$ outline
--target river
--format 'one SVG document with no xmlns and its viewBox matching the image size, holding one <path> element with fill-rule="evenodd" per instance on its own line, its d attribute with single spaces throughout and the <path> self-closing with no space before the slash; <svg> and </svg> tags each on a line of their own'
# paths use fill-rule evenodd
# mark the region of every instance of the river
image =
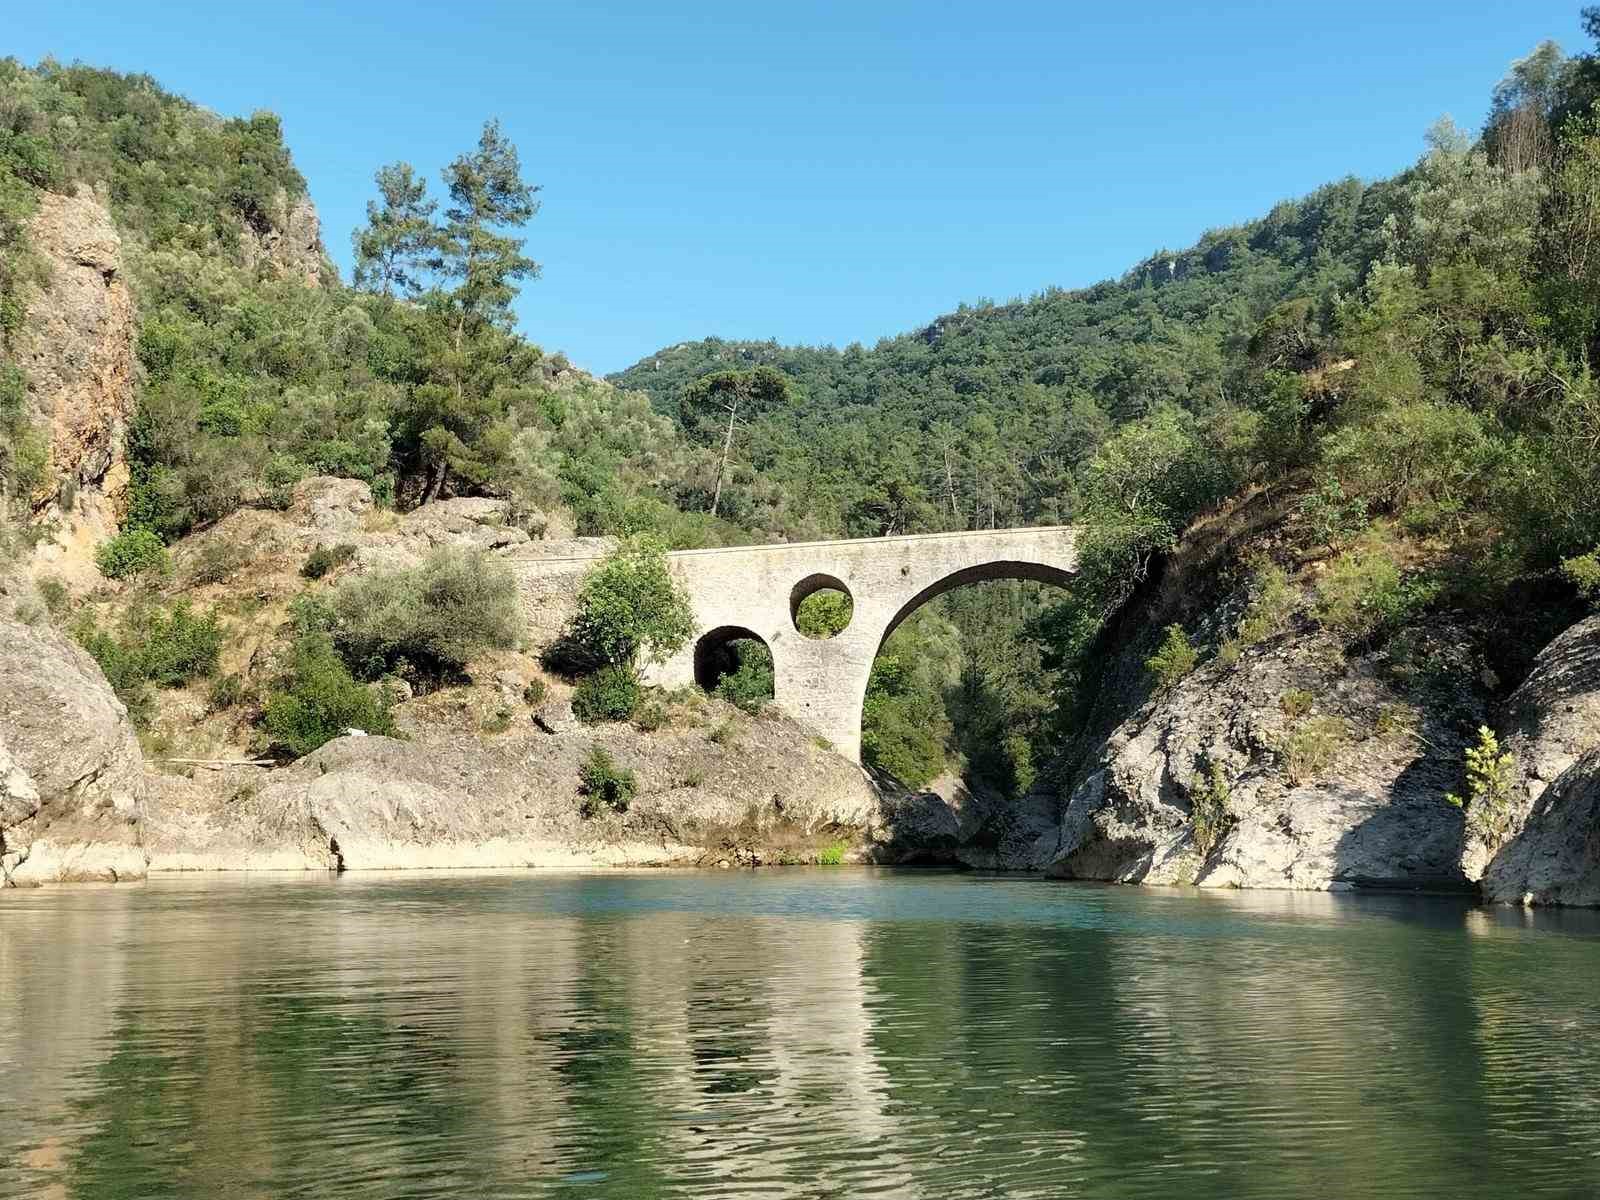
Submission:
<svg viewBox="0 0 1600 1200">
<path fill-rule="evenodd" d="M 1492 911 L 1447 898 L 1148 890 L 945 873 L 840 868 L 726 872 L 165 878 L 143 885 L 0 894 L 0 1197 L 1109 1197 L 1600 1196 L 1600 913 Z"/>
</svg>

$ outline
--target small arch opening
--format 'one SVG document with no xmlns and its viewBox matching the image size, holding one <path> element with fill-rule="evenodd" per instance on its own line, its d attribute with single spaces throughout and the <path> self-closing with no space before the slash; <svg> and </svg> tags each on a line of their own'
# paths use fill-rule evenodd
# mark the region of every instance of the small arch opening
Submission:
<svg viewBox="0 0 1600 1200">
<path fill-rule="evenodd" d="M 832 638 L 848 627 L 853 615 L 853 597 L 843 581 L 827 573 L 817 573 L 806 577 L 796 584 L 791 593 L 791 616 L 796 630 L 806 637 L 816 640 Z"/>
<path fill-rule="evenodd" d="M 694 654 L 695 683 L 708 694 L 715 694 L 746 711 L 755 712 L 775 697 L 772 655 L 766 641 L 747 627 L 723 626 L 706 633 L 696 643 Z"/>
</svg>

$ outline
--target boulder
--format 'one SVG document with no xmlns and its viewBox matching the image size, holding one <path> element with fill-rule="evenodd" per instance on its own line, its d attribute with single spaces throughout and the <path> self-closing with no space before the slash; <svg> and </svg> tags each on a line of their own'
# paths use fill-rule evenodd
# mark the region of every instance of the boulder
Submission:
<svg viewBox="0 0 1600 1200">
<path fill-rule="evenodd" d="M 0 789 L 0 876 L 7 885 L 76 880 L 114 880 L 143 877 L 147 866 L 138 828 L 147 789 L 142 757 L 124 706 L 117 700 L 98 667 L 80 647 L 54 628 L 0 618 Z"/>
<path fill-rule="evenodd" d="M 1215 660 L 1149 701 L 1113 729 L 1068 797 L 1046 873 L 1054 877 L 1219 887 L 1326 889 L 1337 885 L 1466 888 L 1460 867 L 1463 818 L 1442 796 L 1457 784 L 1466 731 L 1482 718 L 1487 703 L 1469 636 L 1448 627 L 1412 631 L 1406 660 L 1426 662 L 1443 682 L 1436 703 L 1396 686 L 1403 671 L 1390 649 L 1347 659 L 1332 635 L 1305 626 L 1245 650 L 1232 666 Z M 1197 794 L 1213 786 L 1213 770 L 1223 786 L 1223 834 L 1204 856 L 1196 846 L 1193 821 Z"/>
<path fill-rule="evenodd" d="M 581 724 L 576 717 L 569 697 L 561 696 L 552 696 L 541 702 L 534 712 L 532 721 L 547 734 L 556 735 L 576 732 L 581 728 Z"/>
<path fill-rule="evenodd" d="M 362 481 L 329 476 L 316 476 L 302 480 L 294 486 L 288 516 L 301 527 L 328 534 L 354 534 L 360 530 L 364 519 L 375 506 L 370 486 Z"/>
<path fill-rule="evenodd" d="M 504 500 L 464 497 L 435 501 L 413 510 L 402 518 L 399 529 L 402 536 L 426 547 L 455 546 L 486 551 L 498 550 L 525 545 L 532 540 L 529 534 L 508 522 L 509 507 Z"/>
<path fill-rule="evenodd" d="M 1600 614 L 1572 624 L 1539 653 L 1529 673 L 1507 702 L 1502 747 L 1516 759 L 1516 783 L 1513 789 L 1509 840 L 1519 832 L 1545 791 L 1588 751 L 1600 746 Z M 1470 878 L 1481 878 L 1489 863 L 1491 850 L 1474 841 L 1464 851 L 1464 867 Z"/>
<path fill-rule="evenodd" d="M 1600 906 L 1600 748 L 1583 755 L 1537 795 L 1521 831 L 1498 852 L 1485 871 L 1481 884 L 1484 897 L 1493 902 Z"/>
</svg>

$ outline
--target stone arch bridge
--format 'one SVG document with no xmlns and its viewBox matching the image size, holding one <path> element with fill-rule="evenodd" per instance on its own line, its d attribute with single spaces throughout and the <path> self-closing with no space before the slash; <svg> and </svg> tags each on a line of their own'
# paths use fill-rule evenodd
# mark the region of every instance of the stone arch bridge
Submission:
<svg viewBox="0 0 1600 1200">
<path fill-rule="evenodd" d="M 918 607 L 940 594 L 974 582 L 1017 578 L 1065 586 L 1077 569 L 1077 530 L 1072 526 L 1057 526 L 692 550 L 669 554 L 670 568 L 688 592 L 695 613 L 696 634 L 682 651 L 649 673 L 649 681 L 668 687 L 704 681 L 708 665 L 728 642 L 754 637 L 766 643 L 774 661 L 774 702 L 783 711 L 825 736 L 841 754 L 858 759 L 863 705 L 871 666 L 885 639 Z M 557 558 L 513 558 L 532 624 L 549 626 L 552 598 L 573 595 L 572 578 L 585 572 L 604 551 L 598 543 L 591 553 Z M 799 632 L 794 620 L 801 601 L 824 588 L 848 593 L 854 606 L 848 626 L 830 639 L 812 639 Z"/>
</svg>

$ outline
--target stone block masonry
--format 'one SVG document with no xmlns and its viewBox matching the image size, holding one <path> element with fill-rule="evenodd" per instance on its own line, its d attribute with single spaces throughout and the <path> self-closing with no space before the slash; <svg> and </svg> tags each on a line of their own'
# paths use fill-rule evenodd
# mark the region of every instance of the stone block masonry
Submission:
<svg viewBox="0 0 1600 1200">
<path fill-rule="evenodd" d="M 887 636 L 918 607 L 942 593 L 969 583 L 1006 579 L 1031 580 L 1065 586 L 1077 570 L 1077 530 L 1069 525 L 683 551 L 669 555 L 672 571 L 688 591 L 695 613 L 696 635 L 682 651 L 650 673 L 650 682 L 670 687 L 698 682 L 718 646 L 739 638 L 758 637 L 771 649 L 774 665 L 775 702 L 780 709 L 816 731 L 851 760 L 859 758 L 862 709 L 872 663 Z M 583 575 L 605 551 L 593 544 L 572 555 L 511 558 L 534 635 L 547 635 L 566 620 Z M 854 603 L 850 623 L 832 639 L 811 639 L 800 633 L 794 622 L 799 603 L 811 594 L 829 587 L 846 592 Z"/>
</svg>

